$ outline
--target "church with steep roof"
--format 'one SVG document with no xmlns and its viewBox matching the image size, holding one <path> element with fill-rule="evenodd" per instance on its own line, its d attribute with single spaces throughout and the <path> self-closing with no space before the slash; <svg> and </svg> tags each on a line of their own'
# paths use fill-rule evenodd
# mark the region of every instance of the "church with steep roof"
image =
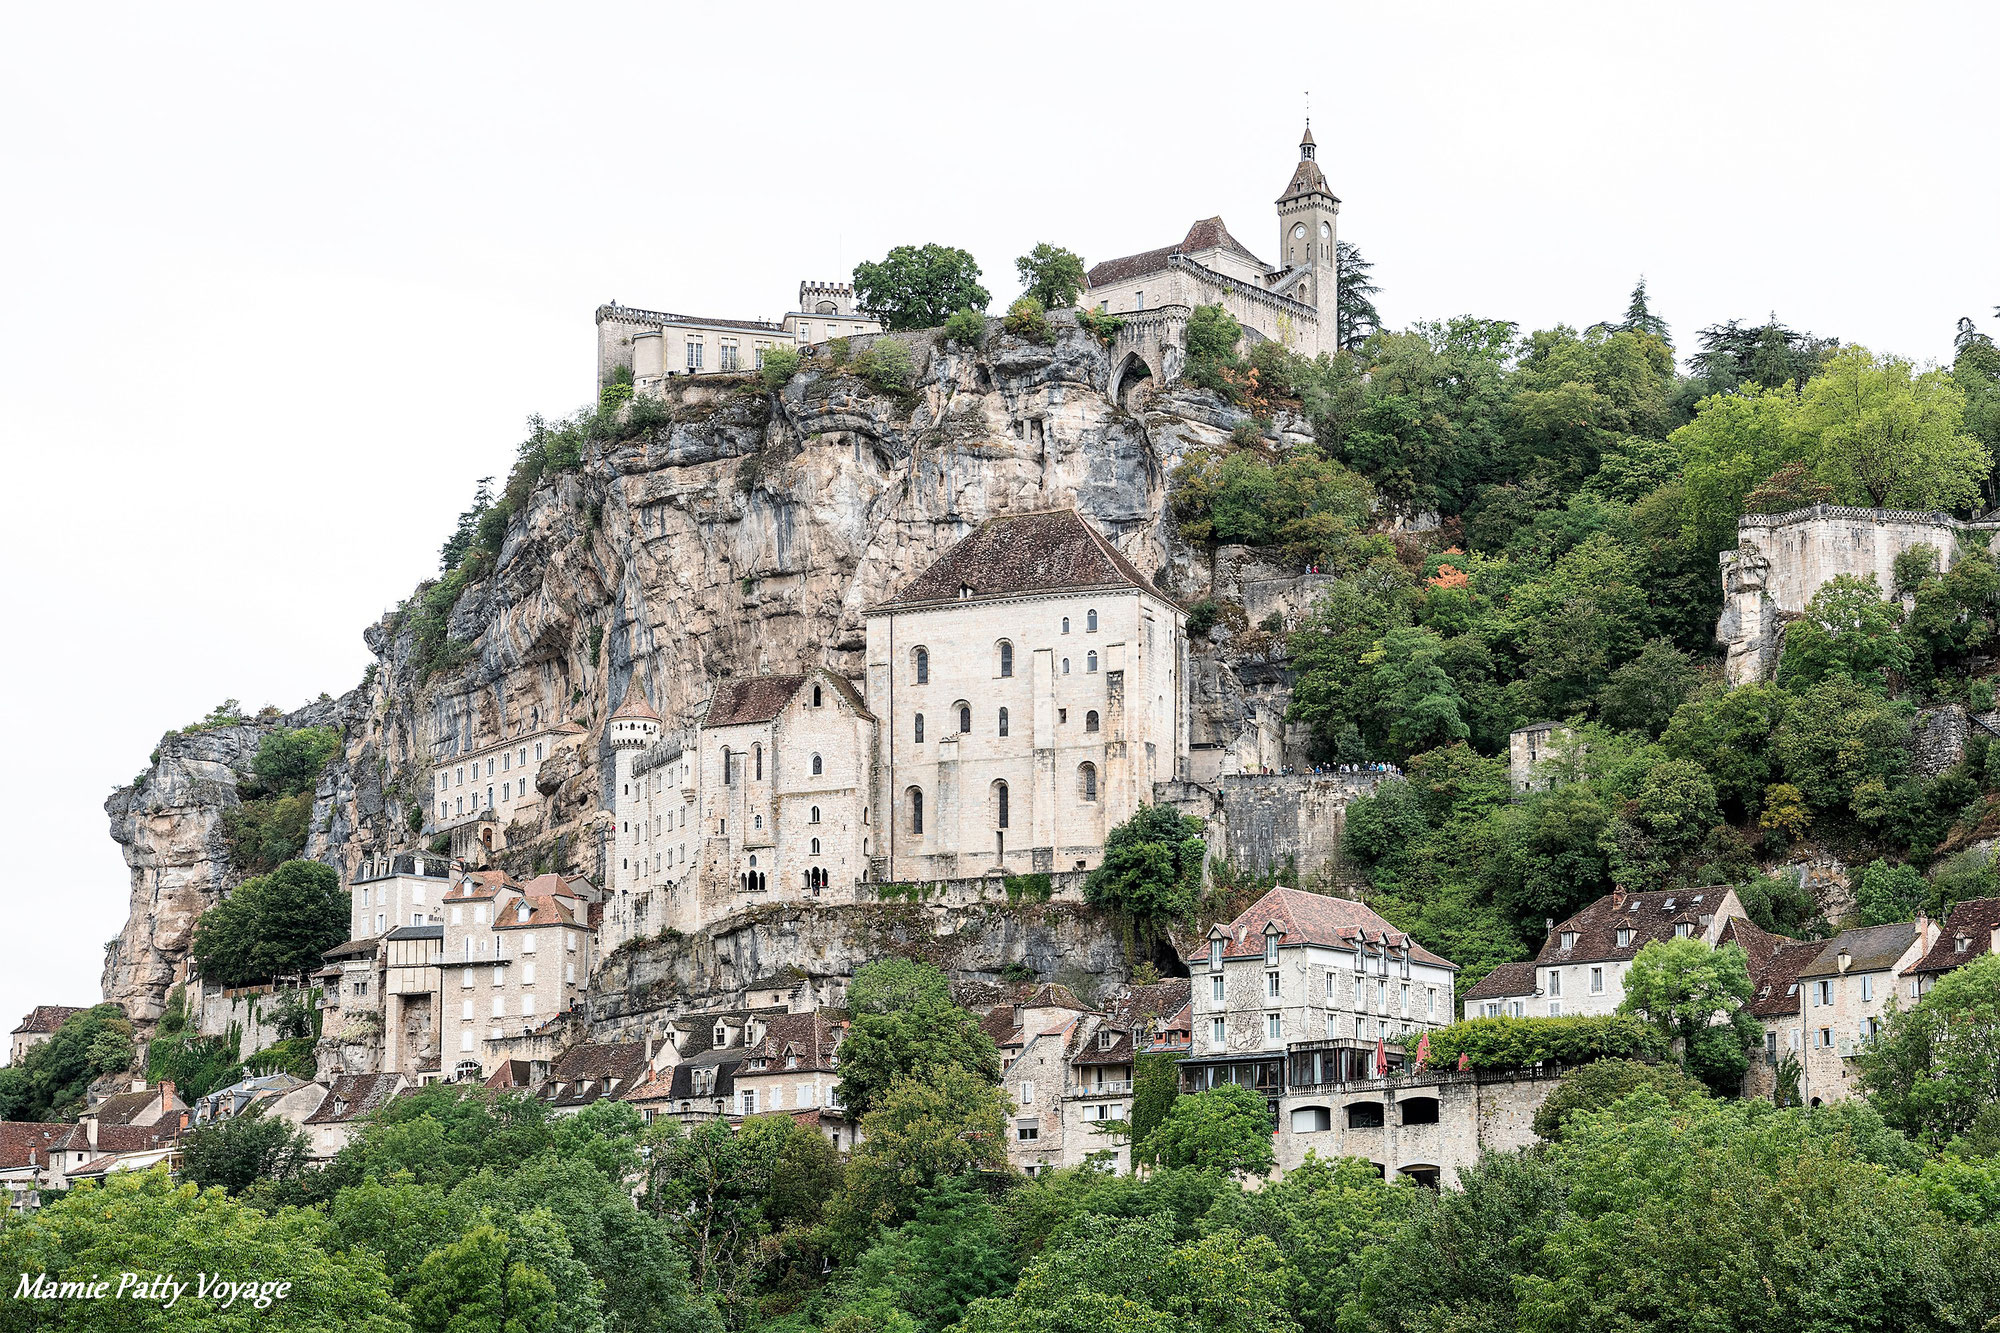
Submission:
<svg viewBox="0 0 2000 1333">
<path fill-rule="evenodd" d="M 852 899 L 859 885 L 1088 870 L 1101 859 L 1105 834 L 1152 797 L 1155 784 L 1183 776 L 1188 753 L 1184 613 L 1080 514 L 1059 510 L 994 517 L 976 527 L 890 597 L 867 610 L 867 675 L 859 685 L 826 668 L 721 680 L 700 716 L 672 726 L 648 703 L 644 682 L 635 676 L 605 730 L 614 761 L 603 949 L 665 929 L 694 932 L 731 913 L 768 902 Z"/>
<path fill-rule="evenodd" d="M 1287 185 L 1275 202 L 1278 263 L 1268 263 L 1231 234 L 1219 215 L 1194 222 L 1179 242 L 1098 263 L 1088 271 L 1085 303 L 1125 319 L 1135 356 L 1153 363 L 1144 371 L 1169 382 L 1178 377 L 1186 316 L 1198 305 L 1221 305 L 1238 321 L 1251 341 L 1273 340 L 1307 356 L 1336 350 L 1338 200 L 1317 161 L 1317 147 L 1308 124 L 1299 145 L 1299 158 Z M 1122 365 L 1112 378 L 1115 397 L 1129 368 Z M 1156 327 L 1158 335 L 1148 340 L 1129 331 Z M 1155 350 L 1150 356 L 1137 350 L 1139 342 Z"/>
</svg>

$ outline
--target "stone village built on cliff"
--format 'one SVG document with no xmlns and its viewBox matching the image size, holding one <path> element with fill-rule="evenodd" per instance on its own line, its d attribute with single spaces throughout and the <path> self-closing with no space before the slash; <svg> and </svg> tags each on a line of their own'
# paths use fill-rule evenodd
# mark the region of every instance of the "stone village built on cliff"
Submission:
<svg viewBox="0 0 2000 1333">
<path fill-rule="evenodd" d="M 1110 830 L 1146 801 L 1164 801 L 1207 820 L 1211 850 L 1260 871 L 1335 867 L 1344 807 L 1376 779 L 1258 775 L 1254 755 L 1195 743 L 1189 717 L 1194 680 L 1181 609 L 1078 511 L 1007 513 L 976 526 L 865 613 L 865 669 L 859 680 L 803 661 L 784 673 L 725 676 L 685 715 L 663 716 L 635 674 L 600 735 L 534 707 L 499 736 L 456 714 L 432 737 L 423 836 L 446 848 L 365 856 L 351 878 L 350 936 L 311 980 L 326 1015 L 318 1081 L 268 1075 L 184 1104 L 168 1084 L 110 1095 L 77 1125 L 0 1125 L 0 1180 L 15 1207 L 33 1207 L 36 1188 L 171 1159 L 182 1132 L 254 1108 L 303 1125 L 321 1158 L 336 1152 L 367 1113 L 411 1086 L 448 1079 L 526 1090 L 564 1113 L 610 1096 L 682 1122 L 789 1113 L 850 1147 L 858 1132 L 837 1101 L 848 960 L 682 990 L 667 1009 L 610 1021 L 593 1012 L 593 980 L 639 940 L 720 936 L 774 903 L 799 911 L 877 903 L 885 886 L 918 887 L 932 912 L 1008 902 L 1008 885 L 1041 880 L 1054 904 L 1074 904 Z M 1271 1106 L 1281 1170 L 1312 1152 L 1366 1156 L 1389 1175 L 1443 1183 L 1484 1150 L 1523 1146 L 1550 1079 L 1407 1069 L 1420 1033 L 1463 1016 L 1598 1014 L 1616 1009 L 1631 960 L 1648 941 L 1686 935 L 1745 948 L 1766 1040 L 1744 1093 L 1768 1095 L 1786 1057 L 1799 1057 L 1801 1094 L 1815 1104 L 1854 1094 L 1853 1060 L 1894 996 L 1913 998 L 1947 971 L 2000 947 L 2000 899 L 1961 903 L 1949 914 L 1798 943 L 1759 932 L 1728 889 L 1610 895 L 1551 927 L 1540 953 L 1456 994 L 1455 969 L 1356 900 L 1275 888 L 1178 959 L 1187 975 L 1084 999 L 1065 984 L 962 987 L 1004 1056 L 1011 1160 L 1027 1172 L 1091 1161 L 1124 1170 L 1135 1059 L 1171 1055 L 1189 1091 L 1227 1081 L 1258 1088 Z M 1087 299 L 1127 321 L 1111 356 L 1110 398 L 1177 378 L 1186 318 L 1195 304 L 1222 303 L 1247 331 L 1312 353 L 1331 342 L 1337 213 L 1308 132 L 1278 208 L 1280 265 L 1265 264 L 1211 217 L 1177 243 L 1093 266 Z M 1823 507 L 1741 520 L 1738 548 L 1722 555 L 1725 608 L 1718 631 L 1733 683 L 1769 675 L 1787 624 L 1835 574 L 1872 574 L 1888 589 L 1896 555 L 1929 545 L 1948 568 L 1962 540 L 1991 544 L 2000 521 Z M 629 367 L 637 393 L 662 393 L 669 378 L 753 368 L 769 348 L 879 332 L 844 284 L 807 283 L 782 321 L 704 319 L 607 306 L 597 312 L 599 377 Z M 594 873 L 513 878 L 493 864 L 592 743 L 610 752 Z M 274 1040 L 257 989 L 225 992 L 189 979 L 204 1034 L 241 1026 L 245 1053 Z M 1560 783 L 1569 729 L 1551 720 L 1516 733 L 1509 766 L 1517 792 Z M 2000 716 L 1959 713 L 1932 726 L 1947 751 L 1975 726 L 2000 736 Z M 64 1015 L 44 1005 L 14 1031 L 13 1060 L 48 1036 Z"/>
</svg>

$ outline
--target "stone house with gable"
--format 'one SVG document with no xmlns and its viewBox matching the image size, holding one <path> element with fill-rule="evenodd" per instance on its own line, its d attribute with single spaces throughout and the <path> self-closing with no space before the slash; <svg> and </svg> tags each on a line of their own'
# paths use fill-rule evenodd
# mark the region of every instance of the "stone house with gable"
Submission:
<svg viewBox="0 0 2000 1333">
<path fill-rule="evenodd" d="M 839 1074 L 838 1051 L 849 1026 L 842 1018 L 824 1009 L 803 1013 L 778 1013 L 748 1022 L 733 1082 L 739 1107 L 743 1115 L 820 1112 L 814 1122 L 836 1147 L 851 1146 L 854 1133 L 842 1114 L 838 1094 Z"/>
<path fill-rule="evenodd" d="M 1762 1026 L 1764 1034 L 1760 1049 L 1751 1054 L 1741 1091 L 1744 1097 L 1770 1098 L 1776 1090 L 1779 1069 L 1788 1057 L 1805 1060 L 1800 973 L 1814 962 L 1824 948 L 1825 940 L 1796 941 L 1761 930 L 1746 919 L 1731 920 L 1718 940 L 1717 948 L 1733 942 L 1744 949 L 1754 990 L 1746 1011 Z"/>
<path fill-rule="evenodd" d="M 19 1065 L 29 1050 L 49 1040 L 70 1016 L 84 1012 L 83 1008 L 57 1005 L 38 1005 L 25 1016 L 12 1032 L 10 1044 L 9 1065 Z"/>
<path fill-rule="evenodd" d="M 326 1094 L 317 1110 L 304 1118 L 302 1126 L 311 1143 L 311 1158 L 322 1162 L 332 1158 L 356 1136 L 365 1117 L 388 1103 L 412 1084 L 410 1078 L 396 1072 L 339 1075 L 329 1081 Z"/>
<path fill-rule="evenodd" d="M 665 927 L 692 932 L 734 911 L 769 901 L 812 901 L 866 879 L 873 835 L 869 802 L 876 722 L 850 681 L 819 667 L 805 673 L 746 677 L 721 681 L 690 739 L 660 741 L 663 723 L 635 679 L 606 730 L 614 755 L 614 805 L 606 949 Z"/>
<path fill-rule="evenodd" d="M 1904 973 L 1924 959 L 1937 939 L 1937 928 L 1923 916 L 1913 921 L 1846 930 L 1822 944 L 1816 957 L 1799 971 L 1801 1018 L 1805 1039 L 1800 1097 L 1809 1107 L 1853 1096 L 1859 1087 L 1855 1058 L 1878 1031 L 1891 996 L 1906 1005 L 1915 1001 L 1916 980 L 1904 980 Z"/>
<path fill-rule="evenodd" d="M 1455 1015 L 1453 987 L 1457 966 L 1420 946 L 1361 902 L 1281 887 L 1268 891 L 1232 922 L 1212 927 L 1202 947 L 1184 955 L 1192 977 L 1192 1053 L 1182 1064 L 1184 1089 L 1194 1092 L 1227 1081 L 1263 1090 L 1275 1113 L 1287 1087 L 1296 1082 L 1346 1081 L 1376 1069 L 1385 1057 L 1395 1063 L 1424 1030 L 1449 1024 Z"/>
<path fill-rule="evenodd" d="M 573 1114 L 603 1099 L 621 1099 L 641 1085 L 650 1073 L 647 1047 L 643 1042 L 585 1043 L 573 1046 L 549 1063 L 547 1076 L 534 1085 L 532 1095 L 559 1116 Z"/>
<path fill-rule="evenodd" d="M 1182 610 L 1074 510 L 996 516 L 982 523 L 887 600 L 867 609 L 867 706 L 879 722 L 874 803 L 880 837 L 871 847 L 874 879 L 905 881 L 1087 869 L 1098 863 L 1106 832 L 1153 798 L 1154 784 L 1180 777 L 1187 761 L 1184 618 Z"/>
<path fill-rule="evenodd" d="M 1634 957 L 1651 941 L 1691 936 L 1715 947 L 1729 921 L 1748 918 L 1733 888 L 1726 886 L 1629 894 L 1619 891 L 1599 899 L 1552 927 L 1535 961 L 1538 991 L 1526 1000 L 1527 1016 L 1606 1015 L 1616 1012 L 1624 997 L 1624 979 Z"/>
<path fill-rule="evenodd" d="M 1540 994 L 1537 984 L 1537 965 L 1531 961 L 1497 965 L 1475 986 L 1464 994 L 1464 1018 L 1526 1017 L 1529 1006 Z"/>
</svg>

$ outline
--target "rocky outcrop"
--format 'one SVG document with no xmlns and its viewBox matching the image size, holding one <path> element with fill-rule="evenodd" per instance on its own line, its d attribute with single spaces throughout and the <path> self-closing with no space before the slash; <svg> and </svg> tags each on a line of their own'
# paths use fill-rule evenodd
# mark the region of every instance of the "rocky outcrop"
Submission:
<svg viewBox="0 0 2000 1333">
<path fill-rule="evenodd" d="M 908 393 L 883 393 L 823 363 L 800 373 L 776 396 L 749 376 L 670 382 L 660 421 L 619 440 L 588 444 L 580 468 L 544 479 L 514 514 L 496 559 L 450 606 L 444 670 L 420 666 L 418 597 L 364 632 L 378 663 L 364 687 L 309 714 L 338 719 L 346 745 L 322 782 L 309 851 L 351 874 L 359 861 L 418 841 L 432 759 L 530 727 L 571 720 L 589 733 L 584 746 L 541 771 L 539 814 L 509 833 L 508 869 L 572 869 L 600 878 L 608 760 L 601 728 L 637 673 L 664 717 L 689 718 L 724 677 L 825 666 L 856 679 L 864 673 L 864 610 L 990 515 L 1074 505 L 1168 593 L 1189 604 L 1209 595 L 1213 564 L 1179 539 L 1166 505 L 1168 476 L 1188 450 L 1222 444 L 1242 414 L 1206 395 L 1173 391 L 1116 404 L 1104 392 L 1110 369 L 1104 347 L 1060 313 L 1052 345 L 996 334 L 975 354 L 928 335 L 902 335 L 917 375 Z M 105 991 L 147 1021 L 185 970 L 192 921 L 231 884 L 220 819 L 264 730 L 294 717 L 172 739 L 152 771 L 106 806 L 133 871 L 132 918 L 106 966 Z M 1220 639 L 1196 646 L 1197 736 L 1275 766 L 1290 683 L 1265 631 L 1253 656 Z M 1294 611 L 1309 592 L 1244 556 L 1229 563 L 1232 591 L 1264 613 Z M 978 937 L 1042 961 L 1075 943 L 1097 969 L 1123 967 L 1097 944 L 995 923 Z M 729 951 L 797 949 L 774 927 L 757 926 Z M 701 965 L 733 967 L 711 941 Z M 1237 676 L 1242 662 L 1254 662 L 1254 685 Z"/>
<path fill-rule="evenodd" d="M 342 724 L 345 701 L 325 700 L 291 714 L 267 713 L 244 723 L 163 737 L 148 769 L 135 784 L 114 792 L 104 807 L 131 874 L 128 918 L 119 937 L 108 945 L 101 983 L 104 999 L 119 1003 L 142 1028 L 160 1015 L 170 989 L 186 979 L 189 947 L 196 919 L 243 878 L 230 865 L 224 830 L 225 811 L 239 804 L 239 785 L 264 737 L 276 728 Z M 351 810 L 364 802 L 344 759 L 330 765 L 317 794 L 308 854 L 326 855 L 347 838 L 349 824 L 335 819 L 336 808 Z"/>
</svg>

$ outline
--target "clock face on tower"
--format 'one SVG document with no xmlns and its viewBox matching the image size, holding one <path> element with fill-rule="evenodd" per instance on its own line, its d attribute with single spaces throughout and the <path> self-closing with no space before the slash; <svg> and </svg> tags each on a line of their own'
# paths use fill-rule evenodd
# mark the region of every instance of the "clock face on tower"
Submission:
<svg viewBox="0 0 2000 1333">
<path fill-rule="evenodd" d="M 1322 239 L 1330 238 L 1331 234 L 1331 228 L 1330 223 L 1322 222 L 1320 230 Z"/>
<path fill-rule="evenodd" d="M 1295 239 L 1303 238 L 1306 234 L 1306 229 L 1304 224 L 1296 224 L 1293 229 L 1292 234 Z"/>
</svg>

